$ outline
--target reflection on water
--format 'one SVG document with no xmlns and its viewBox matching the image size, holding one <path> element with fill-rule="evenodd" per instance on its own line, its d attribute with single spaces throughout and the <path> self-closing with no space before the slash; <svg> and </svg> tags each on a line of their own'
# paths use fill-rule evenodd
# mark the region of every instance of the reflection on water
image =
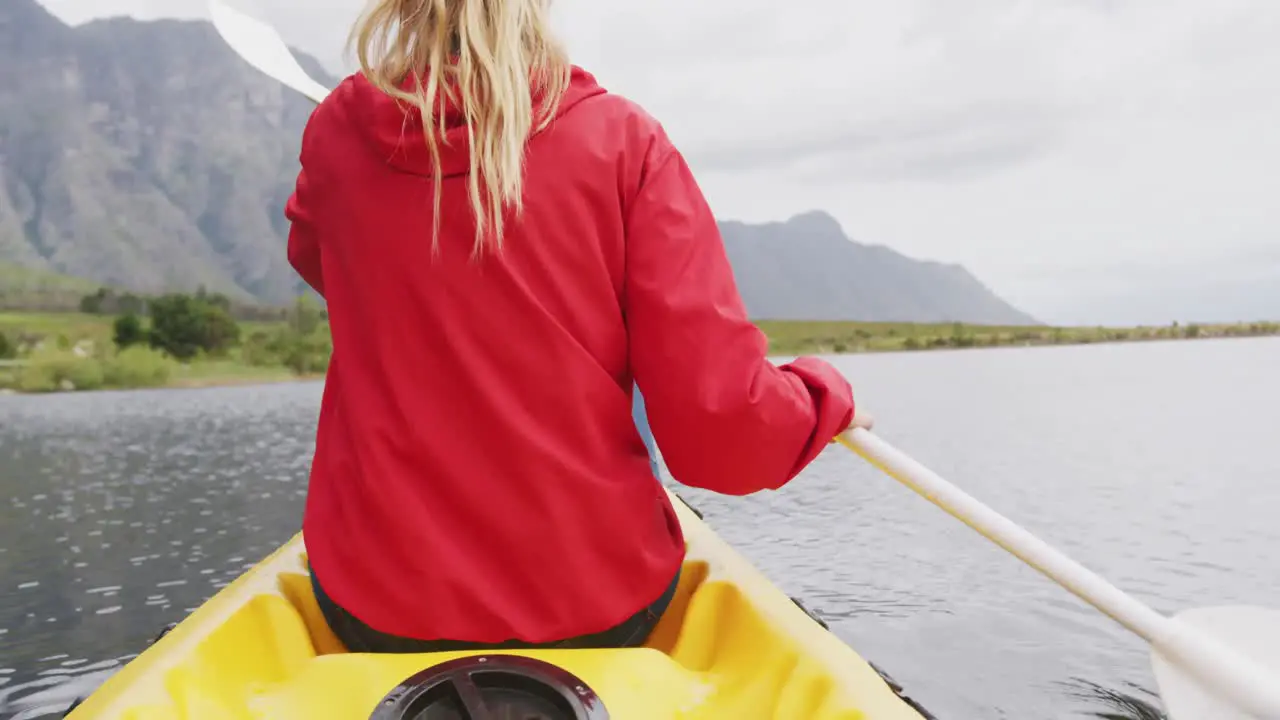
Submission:
<svg viewBox="0 0 1280 720">
<path fill-rule="evenodd" d="M 1165 720 L 1165 716 L 1159 706 L 1159 699 L 1155 693 L 1131 683 L 1127 685 L 1127 690 L 1122 691 L 1102 686 L 1088 680 L 1076 679 L 1066 685 L 1070 695 L 1089 704 L 1088 716 L 1105 720 Z"/>
<path fill-rule="evenodd" d="M 1279 340 L 1254 340 L 844 357 L 838 360 L 886 438 L 1160 611 L 1238 602 L 1280 606 L 1280 584 L 1271 557 L 1280 537 L 1275 428 L 1280 426 Z M 298 530 L 320 388 L 313 383 L 268 387 L 0 398 L 0 717 L 37 717 L 61 711 L 184 615 Z M 783 588 L 820 613 L 838 634 L 901 683 L 909 695 L 941 718 L 1155 717 L 1145 645 L 1029 568 L 836 446 L 782 492 L 733 499 L 682 488 L 712 526 Z"/>
</svg>

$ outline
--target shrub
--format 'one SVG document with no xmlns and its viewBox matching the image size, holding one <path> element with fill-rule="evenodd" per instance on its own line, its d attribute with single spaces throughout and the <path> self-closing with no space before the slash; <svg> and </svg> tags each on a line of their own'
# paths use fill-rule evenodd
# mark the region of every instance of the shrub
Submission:
<svg viewBox="0 0 1280 720">
<path fill-rule="evenodd" d="M 289 334 L 283 337 L 281 357 L 284 365 L 298 375 L 303 375 L 323 372 L 327 369 L 332 350 L 330 338 L 326 335 L 315 334 L 305 337 Z"/>
<path fill-rule="evenodd" d="M 116 318 L 113 324 L 113 340 L 118 349 L 123 350 L 132 346 L 146 342 L 147 334 L 139 317 L 133 313 L 127 313 Z"/>
<path fill-rule="evenodd" d="M 16 357 L 17 351 L 16 343 L 12 342 L 4 332 L 0 332 L 0 360 L 6 360 Z"/>
<path fill-rule="evenodd" d="M 303 336 L 309 336 L 313 334 L 319 329 L 324 318 L 322 310 L 316 302 L 308 296 L 304 295 L 297 298 L 293 307 L 289 313 L 288 320 L 289 327 L 297 334 Z"/>
<path fill-rule="evenodd" d="M 100 389 L 104 385 L 103 368 L 98 360 L 62 350 L 40 350 L 31 356 L 19 375 L 18 388 L 26 392 L 48 392 L 64 389 L 64 385 L 69 383 L 70 389 L 81 390 Z"/>
<path fill-rule="evenodd" d="M 241 359 L 247 366 L 260 367 L 274 366 L 282 364 L 278 352 L 277 344 L 271 335 L 263 331 L 255 331 L 247 340 L 242 343 L 241 350 Z"/>
<path fill-rule="evenodd" d="M 103 370 L 104 382 L 106 386 L 117 388 L 139 388 L 164 386 L 171 377 L 176 365 L 175 361 L 157 350 L 136 344 L 120 352 L 105 362 Z"/>
</svg>

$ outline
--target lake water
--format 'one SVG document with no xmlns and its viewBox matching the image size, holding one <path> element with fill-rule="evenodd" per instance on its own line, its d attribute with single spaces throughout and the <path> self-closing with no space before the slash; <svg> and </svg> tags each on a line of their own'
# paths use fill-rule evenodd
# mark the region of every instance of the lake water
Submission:
<svg viewBox="0 0 1280 720">
<path fill-rule="evenodd" d="M 1280 491 L 1280 339 L 1254 339 L 836 357 L 883 437 L 1160 611 L 1241 602 L 1279 607 Z M 316 383 L 262 387 L 0 398 L 0 717 L 26 718 L 60 711 L 69 701 L 298 530 L 320 388 Z M 788 592 L 820 611 L 832 628 L 940 718 L 1072 718 L 1109 709 L 1081 689 L 1091 685 L 1143 696 L 1129 684 L 1153 689 L 1144 643 L 912 493 L 835 445 L 784 491 L 739 499 L 681 490 L 719 532 Z"/>
</svg>

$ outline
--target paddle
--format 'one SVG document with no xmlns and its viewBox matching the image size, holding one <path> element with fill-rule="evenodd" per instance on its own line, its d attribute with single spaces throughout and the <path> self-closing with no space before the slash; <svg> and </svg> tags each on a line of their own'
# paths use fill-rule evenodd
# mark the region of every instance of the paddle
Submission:
<svg viewBox="0 0 1280 720">
<path fill-rule="evenodd" d="M 212 23 L 225 42 L 243 59 L 250 65 L 271 78 L 317 103 L 321 103 L 330 91 L 312 78 L 298 63 L 286 44 L 273 27 L 242 12 L 233 8 L 221 0 L 210 0 L 209 5 Z"/>
<path fill-rule="evenodd" d="M 1174 720 L 1234 720 L 1247 711 L 1260 720 L 1280 720 L 1280 613 L 1259 607 L 1213 608 L 1189 611 L 1170 620 L 1110 584 L 867 431 L 859 428 L 836 438 L 861 456 L 1151 643 L 1154 668 L 1164 704 Z M 306 74 L 273 28 L 216 0 L 209 0 L 214 25 L 230 47 L 255 68 L 319 104 L 330 92 Z"/>
<path fill-rule="evenodd" d="M 1190 610 L 1170 619 L 1136 600 L 868 431 L 859 428 L 843 433 L 837 438 L 840 443 L 1104 613 L 1151 644 L 1155 674 L 1166 709 L 1174 720 L 1229 720 L 1249 717 L 1244 711 L 1261 720 L 1280 718 L 1280 611 L 1251 607 L 1224 607 Z"/>
</svg>

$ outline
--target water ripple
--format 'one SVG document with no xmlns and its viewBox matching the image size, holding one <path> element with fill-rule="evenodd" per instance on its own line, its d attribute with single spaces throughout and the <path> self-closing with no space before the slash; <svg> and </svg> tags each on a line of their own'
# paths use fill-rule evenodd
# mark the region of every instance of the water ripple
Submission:
<svg viewBox="0 0 1280 720">
<path fill-rule="evenodd" d="M 1280 457 L 1271 450 L 1280 418 L 1280 375 L 1274 372 L 1280 340 L 1239 341 L 842 357 L 835 360 L 855 385 L 860 404 L 877 413 L 881 435 L 1162 612 L 1233 601 L 1280 606 L 1272 549 L 1280 542 Z M 290 384 L 272 387 L 0 397 L 0 544 L 0 644 L 0 717 L 29 718 L 59 713 L 219 588 L 298 531 L 321 386 Z M 912 696 L 943 718 L 1037 718 L 1101 712 L 1153 685 L 1143 644 L 1045 578 L 836 446 L 783 491 L 733 499 L 681 487 L 716 530 L 786 591 L 820 613 L 836 633 L 900 681 Z"/>
</svg>

